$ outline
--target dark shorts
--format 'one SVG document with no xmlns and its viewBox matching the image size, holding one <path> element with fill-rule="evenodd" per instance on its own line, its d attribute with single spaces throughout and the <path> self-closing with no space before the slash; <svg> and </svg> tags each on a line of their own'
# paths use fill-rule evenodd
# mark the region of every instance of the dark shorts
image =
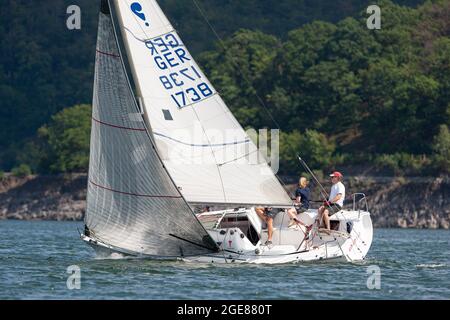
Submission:
<svg viewBox="0 0 450 320">
<path fill-rule="evenodd" d="M 264 211 L 264 215 L 269 218 L 274 219 L 275 217 L 278 213 L 278 211 L 277 211 L 272 208 L 265 208 Z"/>
<path fill-rule="evenodd" d="M 330 216 L 330 217 L 335 214 L 342 210 L 342 207 L 338 204 L 332 204 L 330 209 L 330 207 L 326 208 L 329 210 L 328 216 Z"/>
<path fill-rule="evenodd" d="M 306 208 L 301 205 L 299 206 L 295 206 L 295 208 L 297 212 L 297 214 L 300 214 L 307 211 L 309 209 L 307 208 Z"/>
</svg>

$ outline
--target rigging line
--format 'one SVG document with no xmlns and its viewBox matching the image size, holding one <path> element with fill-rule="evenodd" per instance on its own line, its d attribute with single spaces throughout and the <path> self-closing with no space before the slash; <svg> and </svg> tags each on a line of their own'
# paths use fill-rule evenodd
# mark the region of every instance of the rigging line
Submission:
<svg viewBox="0 0 450 320">
<path fill-rule="evenodd" d="M 319 186 L 321 190 L 321 194 L 324 199 L 324 201 L 327 201 L 329 196 L 327 192 L 324 188 L 323 186 L 309 167 L 303 159 L 298 155 L 297 156 L 297 157 L 299 161 L 302 165 L 304 167 L 317 183 Z"/>
<path fill-rule="evenodd" d="M 124 26 L 124 29 L 128 32 L 137 40 L 143 42 L 152 41 L 150 40 L 145 40 L 140 39 L 133 34 L 133 32 Z M 217 160 L 216 163 L 219 172 L 219 176 L 221 180 L 222 185 L 223 187 L 223 180 L 220 171 L 220 167 L 224 164 L 217 164 Z M 146 33 L 144 29 L 139 23 L 136 18 L 137 17 L 134 17 L 139 26 L 141 30 L 146 36 L 146 38 L 148 38 Z M 211 149 L 211 152 L 214 158 L 216 157 L 214 150 Z M 175 29 L 174 29 L 169 32 L 165 33 L 166 34 L 173 33 L 171 32 L 176 32 Z M 218 95 L 218 94 L 217 90 L 211 97 Z M 196 111 L 194 109 L 194 112 L 199 120 L 200 122 L 200 120 Z M 187 107 L 196 104 L 194 103 L 189 104 L 191 105 L 184 106 Z M 226 200 L 226 198 L 224 187 L 223 189 L 224 195 Z M 183 45 L 184 47 L 184 43 L 180 40 Z M 208 138 L 208 137 L 204 131 L 206 137 Z M 202 125 L 202 129 L 205 131 L 203 127 Z M 207 99 L 210 98 L 209 96 Z M 152 38 L 153 39 L 157 37 Z M 229 109 L 228 112 L 230 112 Z M 155 131 L 154 134 L 156 134 Z"/>
<path fill-rule="evenodd" d="M 278 236 L 279 240 L 279 243 L 281 243 L 282 232 L 282 228 L 284 221 L 285 218 L 287 213 L 286 210 L 284 210 L 281 223 L 280 222 L 280 227 L 279 238 Z M 279 214 L 282 212 L 277 213 Z"/>
<path fill-rule="evenodd" d="M 246 81 L 255 92 L 257 99 L 278 129 L 281 131 L 281 127 L 275 119 L 269 109 L 264 102 L 262 98 L 258 95 L 257 91 L 251 82 L 241 70 L 239 66 L 232 57 L 230 57 L 232 62 L 245 81 Z M 223 49 L 226 54 L 227 52 L 224 42 L 210 22 L 205 13 L 201 8 L 196 0 L 192 0 L 195 5 L 205 21 L 213 32 Z M 287 192 L 286 184 L 277 174 L 274 174 L 283 186 Z"/>
<path fill-rule="evenodd" d="M 158 159 L 163 168 L 172 184 L 190 212 L 200 227 L 206 235 L 210 237 L 211 240 L 213 240 L 205 228 L 198 219 L 193 210 L 177 186 L 173 178 L 165 166 L 160 154 L 159 154 L 155 140 L 154 141 L 153 131 L 150 125 L 142 118 L 143 124 L 146 129 L 146 133 Z M 132 87 L 127 72 L 120 45 L 115 23 L 114 20 L 113 14 L 111 11 L 111 21 L 115 39 L 118 50 L 121 57 L 120 61 L 121 61 L 122 66 L 129 89 L 133 97 L 133 103 L 136 111 L 140 112 L 140 108 L 138 104 Z M 108 6 L 111 10 L 111 0 L 107 0 L 108 2 Z M 139 23 L 138 24 L 146 35 L 145 31 Z M 135 16 L 134 19 L 137 21 Z M 120 21 L 119 26 L 120 28 Z"/>
<path fill-rule="evenodd" d="M 191 109 L 195 115 L 197 119 L 200 124 L 202 131 L 208 142 L 211 153 L 215 161 L 216 166 L 218 175 L 220 179 L 224 201 L 227 201 L 227 195 L 225 189 L 225 187 L 222 175 L 218 161 L 212 145 L 210 137 L 207 135 L 206 130 L 204 126 L 201 121 L 201 119 L 197 111 L 194 107 L 195 103 L 191 103 L 190 106 L 185 106 Z M 218 92 L 214 93 L 217 94 L 217 93 Z"/>
<path fill-rule="evenodd" d="M 323 186 L 315 175 L 304 160 L 298 155 L 297 156 L 298 158 L 303 167 L 307 170 L 316 181 L 321 189 L 321 194 L 323 198 L 324 196 L 325 201 L 328 201 L 329 195 Z M 335 215 L 341 214 L 346 225 L 348 224 L 348 220 L 345 216 L 344 214 L 339 211 Z M 319 228 L 322 222 L 322 218 L 319 222 L 318 228 Z M 360 235 L 356 234 L 359 239 L 362 240 L 359 236 Z M 336 208 L 338 207 L 334 204 L 331 204 Z M 330 204 L 329 209 L 332 209 L 332 207 Z"/>
<path fill-rule="evenodd" d="M 349 258 L 345 253 L 342 248 L 338 240 L 334 237 L 334 238 L 338 245 L 344 257 L 350 262 L 352 259 L 349 259 Z"/>
<path fill-rule="evenodd" d="M 316 176 L 312 171 L 304 160 L 298 155 L 297 154 L 298 159 L 304 168 L 310 173 L 313 178 L 318 184 L 321 190 L 321 194 L 325 201 L 328 201 L 329 195 L 328 193 L 320 182 Z M 345 219 L 347 223 L 347 221 L 344 215 L 344 221 Z M 337 208 L 335 204 L 331 204 L 333 205 Z M 331 210 L 331 205 L 329 206 Z"/>
<path fill-rule="evenodd" d="M 225 250 L 226 250 L 225 248 L 226 244 L 226 240 L 229 234 L 229 230 L 231 229 L 228 229 L 227 228 L 226 233 L 222 241 L 221 247 L 222 246 L 221 250 L 223 258 L 226 264 L 227 263 L 228 263 L 226 256 Z M 224 217 L 225 217 L 227 213 L 225 213 Z"/>
<path fill-rule="evenodd" d="M 171 24 L 170 26 L 172 29 L 168 32 L 158 36 L 151 38 L 148 39 L 150 40 L 144 40 L 140 39 L 133 34 L 133 32 L 124 26 L 123 25 L 124 30 L 128 31 L 135 39 L 146 44 L 146 43 L 150 41 L 151 42 L 152 40 L 165 35 L 175 33 L 178 37 L 177 42 L 180 41 L 177 46 L 171 45 L 172 48 L 179 46 L 181 46 L 185 47 L 185 46 L 181 38 Z M 193 105 L 213 97 L 219 93 L 215 90 L 216 92 L 212 95 L 205 98 L 201 100 L 196 102 L 192 102 L 182 108 L 186 108 Z M 147 39 L 148 37 L 146 32 L 140 23 L 134 15 L 133 17 L 134 19 L 143 33 L 144 33 Z M 184 85 L 180 87 L 184 90 Z M 161 17 L 159 17 L 162 21 Z M 200 118 L 199 121 L 201 123 Z M 157 14 L 159 15 L 158 11 Z M 205 132 L 204 128 L 203 129 Z"/>
<path fill-rule="evenodd" d="M 218 248 L 211 248 L 194 242 L 184 238 L 178 236 L 173 234 L 169 234 L 169 236 L 170 236 L 177 239 L 191 244 L 208 250 L 215 250 Z"/>
<path fill-rule="evenodd" d="M 306 225 L 302 225 L 305 227 L 306 233 L 301 227 L 303 226 L 297 224 L 298 228 L 301 230 L 304 235 L 303 239 L 302 240 L 297 249 L 298 252 L 305 241 L 306 241 L 308 236 L 310 233 L 310 231 L 308 231 L 308 227 Z"/>
<path fill-rule="evenodd" d="M 298 159 L 302 165 L 309 173 L 317 183 L 319 186 L 321 190 L 321 196 L 325 199 L 323 200 L 328 201 L 329 195 L 314 173 L 312 171 L 304 160 L 298 155 L 297 154 Z M 337 204 L 332 204 L 328 205 L 328 206 L 331 211 L 333 206 L 337 209 L 339 208 L 335 205 Z M 322 219 L 320 219 L 319 224 L 319 228 L 322 223 Z M 347 221 L 345 217 L 344 215 L 344 219 L 347 224 Z"/>
<path fill-rule="evenodd" d="M 273 122 L 277 127 L 281 131 L 280 126 L 271 113 L 261 97 L 258 94 L 256 90 L 251 82 L 243 72 L 242 72 L 240 67 L 232 57 L 231 56 L 231 60 L 234 65 L 244 79 L 251 87 L 251 88 L 255 90 L 255 95 L 260 103 L 263 107 Z M 205 21 L 213 32 L 216 37 L 219 41 L 220 44 L 224 50 L 225 54 L 227 52 L 226 47 L 223 40 L 216 31 L 215 29 L 210 22 L 205 13 L 201 8 L 196 0 L 192 0 L 194 4 L 197 8 L 200 14 L 201 14 Z"/>
<path fill-rule="evenodd" d="M 274 175 L 277 179 L 284 189 L 286 193 L 288 193 L 292 201 L 293 196 L 295 199 L 295 195 L 292 192 L 288 190 L 287 185 L 281 178 L 278 174 L 274 174 Z"/>
<path fill-rule="evenodd" d="M 210 146 L 211 153 L 215 161 L 216 166 L 220 180 L 222 186 L 222 190 L 225 203 L 227 200 L 227 195 L 226 195 L 224 183 L 221 171 L 220 170 L 220 166 L 216 163 L 218 163 L 216 155 L 214 152 L 212 145 L 211 147 L 211 142 L 208 136 L 207 136 L 205 128 L 201 125 L 203 133 L 207 139 Z M 192 106 L 191 108 L 194 113 L 196 116 L 199 122 L 200 124 L 201 122 L 200 118 L 194 107 Z"/>
<path fill-rule="evenodd" d="M 223 178 L 221 173 L 220 168 L 217 164 L 217 158 L 211 146 L 211 152 L 213 157 L 214 157 L 216 164 L 216 166 L 221 183 L 222 187 L 222 190 L 225 202 L 227 198 L 224 185 Z M 201 124 L 201 121 L 199 116 L 193 106 L 192 104 L 191 107 L 191 108 L 196 116 L 200 124 Z M 147 37 L 147 34 L 141 25 L 137 20 L 135 16 L 134 18 L 135 20 L 146 37 Z M 206 135 L 206 131 L 202 124 L 201 126 L 204 133 L 204 134 L 208 140 L 209 144 L 211 144 L 209 137 Z"/>
<path fill-rule="evenodd" d="M 122 251 L 127 251 L 122 253 L 134 255 L 137 254 L 142 254 L 147 255 L 141 250 L 140 252 L 124 248 L 119 247 L 114 245 L 108 244 L 108 241 L 106 241 L 100 237 L 98 236 L 91 230 L 92 235 L 89 238 L 95 241 L 95 242 L 99 242 L 107 246 L 111 249 Z M 201 247 L 210 251 L 214 251 L 215 250 L 207 247 L 207 246 L 199 244 L 190 240 L 185 239 L 172 234 L 170 234 L 154 231 L 153 234 L 165 239 L 170 239 L 174 238 L 192 244 L 196 246 Z M 170 257 L 179 257 L 177 256 L 167 256 Z M 115 237 L 115 239 L 121 238 L 119 237 Z M 197 257 L 197 254 L 193 255 Z M 132 237 L 127 237 L 130 238 Z"/>
<path fill-rule="evenodd" d="M 113 225 L 113 228 L 118 230 L 119 233 L 120 231 L 120 235 L 115 235 L 115 239 L 120 239 L 121 241 L 130 239 L 133 237 L 132 234 L 126 231 L 126 225 L 120 226 L 116 221 L 116 223 L 117 224 Z M 172 223 L 176 223 L 174 224 L 179 228 L 184 231 L 189 231 L 183 224 L 179 224 L 175 219 L 176 217 L 171 216 L 169 217 Z M 159 232 L 155 230 L 154 229 L 153 234 L 158 236 L 162 238 L 169 238 L 169 236 L 172 236 L 165 233 Z M 138 221 L 144 221 L 138 217 L 138 215 L 137 220 Z M 95 228 L 94 226 L 91 230 L 91 232 L 94 233 L 92 230 L 96 229 Z M 108 242 L 102 241 L 106 243 Z M 109 217 L 108 220 L 109 222 Z"/>
</svg>

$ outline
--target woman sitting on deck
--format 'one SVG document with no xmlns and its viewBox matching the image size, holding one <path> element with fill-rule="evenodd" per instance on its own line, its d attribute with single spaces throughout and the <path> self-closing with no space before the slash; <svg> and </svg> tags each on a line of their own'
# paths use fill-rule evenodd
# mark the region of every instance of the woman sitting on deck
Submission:
<svg viewBox="0 0 450 320">
<path fill-rule="evenodd" d="M 299 224 L 303 224 L 297 217 L 297 215 L 306 211 L 309 209 L 309 205 L 310 189 L 308 188 L 309 182 L 304 176 L 299 179 L 299 184 L 297 188 L 295 194 L 296 197 L 295 202 L 295 208 L 289 209 L 288 213 L 291 219 L 290 224 L 289 222 L 289 227 L 293 227 Z"/>
</svg>

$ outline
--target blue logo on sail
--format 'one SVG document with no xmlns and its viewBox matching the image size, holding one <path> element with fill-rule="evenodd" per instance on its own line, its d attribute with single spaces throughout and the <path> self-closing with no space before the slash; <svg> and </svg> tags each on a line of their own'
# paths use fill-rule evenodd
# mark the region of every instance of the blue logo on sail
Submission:
<svg viewBox="0 0 450 320">
<path fill-rule="evenodd" d="M 146 26 L 148 27 L 150 26 L 149 22 L 147 22 L 145 14 L 142 11 L 142 6 L 139 2 L 135 2 L 131 4 L 131 9 L 133 13 L 143 21 L 144 21 Z"/>
</svg>

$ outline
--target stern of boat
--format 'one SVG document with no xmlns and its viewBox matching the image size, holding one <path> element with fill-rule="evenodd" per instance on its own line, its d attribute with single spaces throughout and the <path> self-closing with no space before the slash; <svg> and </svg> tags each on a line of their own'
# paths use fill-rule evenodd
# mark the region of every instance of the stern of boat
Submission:
<svg viewBox="0 0 450 320">
<path fill-rule="evenodd" d="M 358 261 L 364 259 L 370 248 L 373 236 L 373 227 L 365 195 L 361 194 L 355 194 L 352 208 L 342 210 L 331 217 L 331 232 L 326 232 L 318 227 L 317 210 L 309 210 L 297 216 L 306 226 L 313 226 L 309 232 L 304 226 L 289 228 L 289 217 L 286 211 L 281 211 L 275 216 L 272 243 L 271 247 L 264 245 L 268 235 L 266 226 L 257 215 L 254 208 L 248 209 L 242 208 L 231 210 L 209 212 L 198 215 L 199 220 L 220 248 L 220 253 L 194 259 L 201 262 L 266 263 L 284 263 L 326 260 Z"/>
</svg>

